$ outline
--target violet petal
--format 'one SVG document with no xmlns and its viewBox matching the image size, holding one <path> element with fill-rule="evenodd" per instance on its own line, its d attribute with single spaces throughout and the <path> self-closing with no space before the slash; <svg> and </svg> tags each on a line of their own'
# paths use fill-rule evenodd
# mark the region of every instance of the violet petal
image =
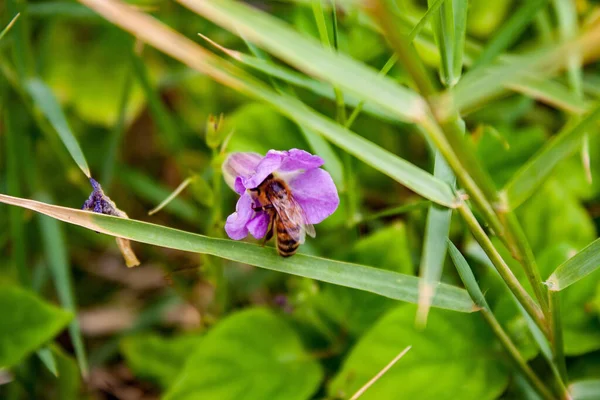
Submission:
<svg viewBox="0 0 600 400">
<path fill-rule="evenodd" d="M 256 153 L 248 152 L 236 152 L 230 154 L 224 162 L 222 166 L 222 170 L 225 181 L 231 188 L 235 190 L 234 184 L 237 177 L 248 178 L 254 175 L 256 169 L 259 163 L 263 158 L 262 156 Z"/>
<path fill-rule="evenodd" d="M 282 153 L 286 153 L 283 158 L 281 165 L 279 169 L 283 172 L 287 172 L 299 170 L 308 170 L 318 168 L 324 164 L 324 161 L 321 157 L 313 155 L 303 150 L 297 149 L 292 149 Z"/>
<path fill-rule="evenodd" d="M 259 163 L 256 168 L 255 174 L 248 178 L 242 177 L 242 183 L 246 189 L 252 189 L 257 187 L 264 181 L 267 176 L 279 169 L 280 167 L 286 152 L 282 152 L 270 150 L 267 154 Z"/>
<path fill-rule="evenodd" d="M 254 217 L 253 202 L 251 196 L 247 193 L 243 193 L 236 205 L 236 212 L 228 216 L 225 226 L 226 232 L 231 239 L 238 240 L 245 238 L 248 233 L 247 223 Z"/>
<path fill-rule="evenodd" d="M 254 238 L 259 239 L 263 238 L 266 234 L 269 226 L 270 219 L 267 213 L 262 211 L 257 213 L 256 212 L 256 216 L 250 220 L 246 226 L 248 230 Z"/>
<path fill-rule="evenodd" d="M 297 176 L 288 183 L 295 199 L 303 209 L 310 224 L 316 224 L 322 221 L 333 213 L 337 208 L 339 204 L 339 198 L 336 187 L 329 173 L 322 169 L 312 169 L 304 173 Z"/>
</svg>

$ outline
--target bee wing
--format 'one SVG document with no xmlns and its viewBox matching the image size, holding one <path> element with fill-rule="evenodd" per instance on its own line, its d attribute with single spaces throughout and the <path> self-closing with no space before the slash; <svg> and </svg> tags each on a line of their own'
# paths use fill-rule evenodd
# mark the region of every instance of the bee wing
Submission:
<svg viewBox="0 0 600 400">
<path fill-rule="evenodd" d="M 285 221 L 287 221 L 291 224 L 299 227 L 300 229 L 296 231 L 289 230 L 285 231 L 290 235 L 290 237 L 300 243 L 304 242 L 306 234 L 314 238 L 316 234 L 313 225 L 307 222 L 308 220 L 303 209 L 299 203 L 290 194 L 285 201 L 271 199 L 271 203 L 280 217 Z"/>
</svg>

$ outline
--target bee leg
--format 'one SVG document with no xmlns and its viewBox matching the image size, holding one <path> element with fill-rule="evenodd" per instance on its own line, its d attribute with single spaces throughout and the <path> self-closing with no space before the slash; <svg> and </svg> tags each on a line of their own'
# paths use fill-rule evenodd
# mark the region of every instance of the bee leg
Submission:
<svg viewBox="0 0 600 400">
<path fill-rule="evenodd" d="M 262 243 L 263 248 L 269 240 L 273 237 L 274 229 L 274 219 L 272 218 L 269 223 L 269 227 L 264 239 Z"/>
<path fill-rule="evenodd" d="M 265 211 L 273 209 L 275 207 L 271 204 L 266 204 L 268 205 L 257 207 L 253 207 L 253 209 L 255 212 L 260 211 Z"/>
</svg>

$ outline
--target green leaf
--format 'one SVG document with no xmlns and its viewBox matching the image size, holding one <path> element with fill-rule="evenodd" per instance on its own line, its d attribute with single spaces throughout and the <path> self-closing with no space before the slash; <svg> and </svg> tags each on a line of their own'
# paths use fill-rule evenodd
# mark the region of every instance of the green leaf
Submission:
<svg viewBox="0 0 600 400">
<path fill-rule="evenodd" d="M 453 61 L 455 38 L 454 21 L 453 0 L 446 0 L 440 7 L 438 11 L 434 15 L 431 22 L 441 61 L 440 66 L 440 79 L 445 86 L 451 87 L 455 85 L 458 80 L 454 75 Z M 435 0 L 428 0 L 428 5 L 431 6 L 434 4 Z"/>
<path fill-rule="evenodd" d="M 573 400 L 592 400 L 600 398 L 600 380 L 588 380 L 584 381 L 573 382 L 569 386 L 569 391 L 571 395 Z"/>
<path fill-rule="evenodd" d="M 562 132 L 552 139 L 532 158 L 524 165 L 504 187 L 510 206 L 513 210 L 534 193 L 541 183 L 545 181 L 557 164 L 575 152 L 580 145 L 584 134 L 590 130 L 600 117 L 600 106 L 597 106 L 576 124 L 570 124 L 564 128 Z"/>
<path fill-rule="evenodd" d="M 384 297 L 339 286 L 329 285 L 316 295 L 311 304 L 317 311 L 336 323 L 344 330 L 357 337 L 369 328 L 391 307 L 398 304 L 394 301 Z M 377 266 L 386 270 L 395 271 L 411 275 L 415 272 L 408 243 L 407 229 L 404 224 L 397 223 L 381 229 L 357 241 L 348 256 L 348 260 L 360 264 Z"/>
<path fill-rule="evenodd" d="M 8 368 L 17 364 L 28 355 L 50 340 L 66 327 L 73 315 L 54 306 L 44 302 L 32 293 L 18 287 L 2 285 L 0 289 L 0 309 L 2 309 L 2 322 L 0 326 L 0 368 Z"/>
<path fill-rule="evenodd" d="M 595 271 L 600 267 L 600 239 L 597 239 L 574 256 L 559 266 L 551 275 L 546 282 L 550 290 L 556 291 L 560 291 L 575 283 Z"/>
<path fill-rule="evenodd" d="M 329 395 L 347 398 L 353 394 L 376 374 L 405 347 L 412 345 L 411 351 L 364 393 L 360 400 L 377 399 L 440 399 L 453 398 L 459 392 L 461 399 L 495 399 L 502 393 L 508 382 L 508 370 L 495 353 L 493 335 L 477 314 L 463 315 L 435 310 L 431 310 L 426 330 L 420 331 L 414 325 L 415 306 L 403 305 L 389 312 L 359 340 L 345 361 L 341 370 L 332 381 L 329 390 Z"/>
<path fill-rule="evenodd" d="M 282 318 L 265 309 L 250 309 L 232 315 L 223 320 L 205 336 L 187 362 L 178 378 L 165 397 L 166 400 L 179 400 L 205 398 L 210 399 L 264 399 L 301 400 L 311 398 L 324 376 L 320 364 L 304 350 L 299 337 Z"/>
<path fill-rule="evenodd" d="M 164 390 L 171 386 L 184 366 L 186 361 L 195 351 L 201 343 L 202 337 L 196 334 L 190 335 L 182 335 L 171 338 L 167 338 L 154 334 L 139 334 L 125 337 L 120 342 L 120 346 L 128 365 L 137 377 L 144 379 L 148 379 L 157 382 Z"/>
<path fill-rule="evenodd" d="M 40 80 L 36 78 L 32 78 L 26 82 L 26 87 L 35 104 L 48 120 L 55 130 L 68 150 L 77 165 L 88 178 L 91 176 L 88 164 L 77 140 L 74 135 L 60 106 L 56 98 L 49 87 Z"/>
<path fill-rule="evenodd" d="M 452 6 L 454 31 L 453 54 L 452 63 L 453 75 L 456 81 L 460 78 L 463 66 L 463 59 L 466 36 L 468 4 L 468 0 L 451 0 Z"/>
<path fill-rule="evenodd" d="M 12 197 L 0 194 L 0 202 L 27 208 L 66 222 L 82 226 L 95 231 L 136 241 L 191 252 L 213 255 L 234 261 L 278 271 L 372 292 L 398 300 L 417 302 L 419 279 L 415 277 L 365 266 L 298 254 L 288 259 L 282 258 L 272 249 L 246 243 L 208 237 L 147 223 L 46 204 L 40 202 Z M 440 283 L 433 301 L 434 306 L 452 309 L 464 312 L 473 312 L 473 304 L 464 290 Z"/>
</svg>

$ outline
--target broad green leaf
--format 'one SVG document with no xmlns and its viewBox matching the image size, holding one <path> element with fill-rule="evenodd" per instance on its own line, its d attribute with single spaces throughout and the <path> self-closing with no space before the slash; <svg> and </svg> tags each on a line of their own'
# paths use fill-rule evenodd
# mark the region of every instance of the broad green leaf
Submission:
<svg viewBox="0 0 600 400">
<path fill-rule="evenodd" d="M 584 381 L 573 382 L 569 386 L 569 391 L 571 395 L 573 400 L 592 400 L 600 398 L 600 380 L 588 380 Z"/>
<path fill-rule="evenodd" d="M 508 382 L 508 369 L 495 353 L 493 335 L 477 314 L 471 315 L 460 315 L 431 309 L 426 330 L 421 331 L 414 327 L 415 306 L 403 305 L 392 310 L 381 319 L 357 342 L 329 387 L 329 395 L 348 398 L 373 377 L 403 349 L 411 344 L 412 350 L 363 394 L 362 399 L 454 399 L 458 393 L 461 399 L 495 399 L 502 393 Z"/>
<path fill-rule="evenodd" d="M 399 303 L 390 299 L 369 293 L 332 285 L 328 285 L 318 293 L 308 306 L 313 307 L 321 314 L 337 324 L 342 329 L 357 337 L 369 328 L 391 307 Z M 371 265 L 388 270 L 413 275 L 414 269 L 409 249 L 406 225 L 397 223 L 379 230 L 357 241 L 347 258 L 350 261 L 365 265 Z"/>
<path fill-rule="evenodd" d="M 562 132 L 552 139 L 533 157 L 524 165 L 504 187 L 510 207 L 515 209 L 532 194 L 549 175 L 557 164 L 572 154 L 580 145 L 585 132 L 592 132 L 596 133 L 597 129 L 590 130 L 600 117 L 600 106 L 597 106 L 576 124 L 569 124 Z"/>
<path fill-rule="evenodd" d="M 195 334 L 177 336 L 170 338 L 163 337 L 155 334 L 138 334 L 136 335 L 127 336 L 120 341 L 120 347 L 129 367 L 130 367 L 136 376 L 142 379 L 149 379 L 156 382 L 164 389 L 169 388 L 175 381 L 190 355 L 194 353 L 199 346 L 202 340 L 202 336 Z"/>
<path fill-rule="evenodd" d="M 46 216 L 40 215 L 39 219 L 41 235 L 47 262 L 62 306 L 66 309 L 75 314 L 77 309 L 72 280 L 71 275 L 71 266 L 69 262 L 67 248 L 62 228 L 57 220 L 50 218 Z M 82 336 L 78 321 L 75 318 L 69 325 L 69 333 L 75 352 L 79 367 L 83 376 L 87 376 L 88 372 L 88 363 Z M 49 197 L 45 195 L 40 197 L 46 201 Z"/>
<path fill-rule="evenodd" d="M 66 118 L 57 99 L 49 87 L 43 82 L 36 78 L 32 78 L 26 83 L 26 87 L 35 104 L 49 121 L 65 145 L 75 162 L 86 176 L 90 177 L 90 171 L 85 157 L 76 138 L 71 130 Z"/>
<path fill-rule="evenodd" d="M 319 42 L 296 32 L 281 21 L 241 3 L 225 0 L 217 2 L 208 2 L 192 0 L 179 0 L 180 3 L 216 23 L 238 34 L 243 36 L 300 69 L 308 73 L 324 79 L 369 101 L 374 101 L 382 107 L 392 112 L 403 120 L 408 122 L 421 119 L 424 108 L 423 99 L 413 92 L 399 85 L 393 80 L 380 75 L 375 70 L 344 55 L 324 48 Z"/>
<path fill-rule="evenodd" d="M 417 302 L 419 278 L 412 276 L 365 266 L 299 254 L 287 259 L 280 257 L 272 249 L 246 243 L 208 237 L 134 220 L 114 217 L 17 198 L 0 194 L 0 202 L 11 204 L 30 209 L 69 223 L 85 227 L 95 231 L 144 243 L 186 251 L 212 255 L 247 264 L 278 271 L 372 292 L 395 299 L 413 302 Z M 433 300 L 434 306 L 452 309 L 464 312 L 474 312 L 473 304 L 464 290 L 445 284 L 440 284 Z"/>
<path fill-rule="evenodd" d="M 0 290 L 0 309 L 2 309 L 2 322 L 0 326 L 0 368 L 6 368 L 14 366 L 31 353 L 50 340 L 66 327 L 73 315 L 43 301 L 33 294 L 23 289 L 13 286 L 1 285 Z"/>
<path fill-rule="evenodd" d="M 560 291 L 582 279 L 596 270 L 600 267 L 600 239 L 597 239 L 578 253 L 559 266 L 551 275 L 546 282 L 550 290 L 556 291 Z"/>
<path fill-rule="evenodd" d="M 207 333 L 189 358 L 184 368 L 165 397 L 166 400 L 179 400 L 205 398 L 210 399 L 243 399 L 302 400 L 311 398 L 323 378 L 323 372 L 319 363 L 304 350 L 298 335 L 281 317 L 265 309 L 251 309 L 231 315 L 223 320 Z"/>
<path fill-rule="evenodd" d="M 560 182 L 553 179 L 547 182 L 544 186 L 540 187 L 533 197 L 532 197 L 517 210 L 517 215 L 534 253 L 538 254 L 547 248 L 560 243 L 569 243 L 578 248 L 582 248 L 587 245 L 597 237 L 592 219 L 583 205 L 578 202 Z"/>
<path fill-rule="evenodd" d="M 454 196 L 449 186 L 431 175 L 346 129 L 311 109 L 294 97 L 277 93 L 258 81 L 224 60 L 220 59 L 169 29 L 157 21 L 115 2 L 94 0 L 80 0 L 145 41 L 198 70 L 235 89 L 267 102 L 289 117 L 321 134 L 330 141 L 371 166 L 405 185 L 417 193 L 442 205 L 449 207 L 455 206 Z M 198 7 L 218 8 L 225 5 L 242 14 L 236 19 L 227 17 L 226 20 L 233 22 L 241 18 L 242 22 L 236 29 L 256 18 L 259 25 L 266 17 L 268 26 L 274 25 L 278 29 L 266 35 L 272 38 L 283 32 L 291 33 L 295 38 L 297 34 L 279 23 L 241 4 L 222 1 L 218 3 L 207 2 L 193 3 Z M 418 108 L 418 113 L 422 112 L 423 99 L 396 85 L 401 93 L 394 93 L 394 108 L 407 102 Z M 324 51 L 329 56 L 322 59 L 327 61 L 331 55 L 317 44 L 300 37 L 303 44 L 306 40 L 311 51 L 314 45 L 319 50 L 311 58 Z M 414 115 L 415 111 L 404 108 L 402 113 Z M 377 79 L 367 83 L 371 89 Z M 362 81 L 353 75 L 351 81 Z M 383 92 L 378 92 L 376 98 L 380 99 Z M 390 81 L 385 81 L 385 87 L 390 87 Z M 335 65 L 327 64 L 334 69 L 338 69 Z"/>
</svg>

